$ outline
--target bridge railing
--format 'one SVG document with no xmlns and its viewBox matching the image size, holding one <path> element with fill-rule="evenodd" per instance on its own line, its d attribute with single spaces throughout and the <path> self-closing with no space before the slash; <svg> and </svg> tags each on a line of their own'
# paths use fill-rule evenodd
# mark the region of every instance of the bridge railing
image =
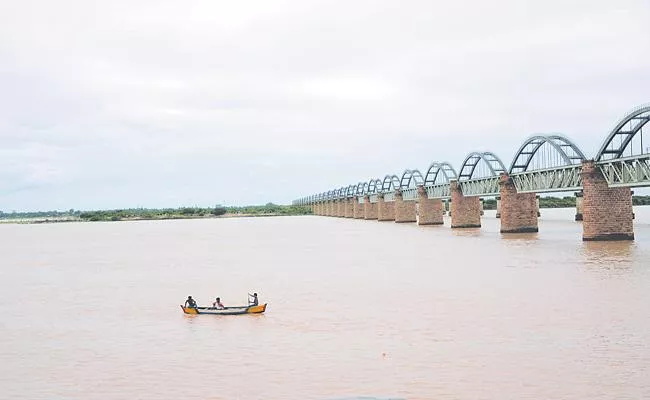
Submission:
<svg viewBox="0 0 650 400">
<path fill-rule="evenodd" d="M 499 176 L 493 176 L 491 177 L 479 178 L 463 181 L 459 181 L 458 183 L 464 196 L 478 196 L 499 195 Z"/>
<path fill-rule="evenodd" d="M 650 186 L 650 153 L 641 155 L 599 162 L 598 166 L 610 187 L 631 187 Z"/>
<path fill-rule="evenodd" d="M 413 201 L 417 200 L 418 195 L 417 193 L 417 189 L 415 188 L 409 188 L 407 189 L 403 189 L 402 192 L 403 200 L 408 201 Z"/>
<path fill-rule="evenodd" d="M 395 201 L 395 193 L 393 192 L 389 192 L 384 194 L 384 201 L 387 202 L 391 202 Z"/>
<path fill-rule="evenodd" d="M 450 185 L 447 183 L 442 184 L 427 186 L 425 188 L 426 192 L 429 199 L 447 199 L 451 197 Z"/>
<path fill-rule="evenodd" d="M 378 199 L 378 195 L 377 194 L 373 194 L 369 196 L 369 199 L 370 203 L 377 203 Z"/>
<path fill-rule="evenodd" d="M 582 189 L 581 164 L 564 166 L 518 173 L 511 176 L 519 193 L 533 193 L 571 191 Z"/>
</svg>

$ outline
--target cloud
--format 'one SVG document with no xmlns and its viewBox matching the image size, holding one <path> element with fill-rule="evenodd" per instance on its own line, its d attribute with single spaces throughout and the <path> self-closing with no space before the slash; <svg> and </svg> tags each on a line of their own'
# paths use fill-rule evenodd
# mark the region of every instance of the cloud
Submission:
<svg viewBox="0 0 650 400">
<path fill-rule="evenodd" d="M 308 1 L 192 2 L 136 0 L 98 3 L 76 0 L 44 3 L 27 0 L 0 4 L 0 209 L 98 208 L 194 204 L 290 202 L 294 198 L 409 168 L 425 169 L 432 160 L 449 160 L 457 166 L 471 150 L 492 150 L 508 163 L 524 138 L 535 132 L 560 131 L 574 138 L 587 154 L 594 154 L 616 119 L 627 109 L 647 101 L 650 35 L 647 23 L 650 8 L 645 1 L 523 1 L 472 2 L 412 1 Z"/>
</svg>

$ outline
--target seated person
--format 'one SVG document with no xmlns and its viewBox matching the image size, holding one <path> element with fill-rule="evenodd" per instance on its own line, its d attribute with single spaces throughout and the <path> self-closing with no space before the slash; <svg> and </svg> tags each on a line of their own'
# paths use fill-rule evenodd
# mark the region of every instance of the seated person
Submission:
<svg viewBox="0 0 650 400">
<path fill-rule="evenodd" d="M 185 302 L 185 307 L 196 308 L 197 308 L 197 305 L 195 301 L 192 297 L 193 296 L 188 296 L 187 300 Z"/>
<path fill-rule="evenodd" d="M 248 294 L 249 298 L 249 305 L 252 306 L 257 306 L 258 304 L 258 297 L 257 293 L 252 294 L 254 295 Z"/>
<path fill-rule="evenodd" d="M 215 302 L 213 303 L 213 307 L 219 309 L 225 309 L 225 307 L 221 302 L 219 297 L 217 297 Z"/>
</svg>

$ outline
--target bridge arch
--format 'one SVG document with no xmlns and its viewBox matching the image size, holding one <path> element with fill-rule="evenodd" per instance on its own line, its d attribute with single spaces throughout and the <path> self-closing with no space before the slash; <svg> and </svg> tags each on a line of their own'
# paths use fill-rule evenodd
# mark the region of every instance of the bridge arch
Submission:
<svg viewBox="0 0 650 400">
<path fill-rule="evenodd" d="M 384 193 L 391 192 L 395 190 L 400 188 L 400 179 L 395 175 L 386 175 L 382 183 L 382 187 L 381 191 Z"/>
<path fill-rule="evenodd" d="M 412 170 L 406 169 L 403 173 L 400 180 L 400 189 L 414 188 L 420 185 L 424 184 L 424 178 L 419 170 L 416 169 Z"/>
<path fill-rule="evenodd" d="M 458 178 L 459 181 L 464 180 L 469 180 L 473 178 L 499 176 L 500 173 L 506 172 L 506 168 L 502 161 L 493 152 L 471 152 L 465 159 L 462 164 Z"/>
<path fill-rule="evenodd" d="M 345 198 L 347 187 L 343 186 L 344 187 L 340 187 L 337 191 L 338 192 L 337 195 L 338 199 L 342 199 Z"/>
<path fill-rule="evenodd" d="M 625 150 L 629 147 L 631 153 L 635 152 L 631 145 L 637 134 L 639 139 L 640 154 L 650 153 L 649 148 L 643 149 L 643 128 L 650 120 L 650 104 L 638 107 L 631 111 L 620 120 L 612 130 L 605 140 L 598 152 L 595 159 L 597 161 L 602 161 L 620 158 L 624 157 Z"/>
<path fill-rule="evenodd" d="M 368 182 L 359 182 L 356 187 L 356 196 L 361 196 L 365 195 L 366 192 L 368 187 Z"/>
<path fill-rule="evenodd" d="M 348 185 L 345 189 L 345 197 L 350 198 L 348 197 L 353 197 L 356 193 L 356 189 L 357 185 L 355 184 L 350 184 L 352 185 Z"/>
<path fill-rule="evenodd" d="M 510 174 L 540 169 L 577 164 L 586 158 L 580 149 L 569 139 L 563 135 L 555 134 L 549 135 L 534 135 L 525 140 L 516 153 L 509 170 Z M 534 158 L 536 162 L 533 162 Z"/>
<path fill-rule="evenodd" d="M 369 194 L 375 194 L 380 192 L 382 188 L 382 181 L 379 179 L 372 179 L 366 184 L 368 184 L 366 193 Z"/>
<path fill-rule="evenodd" d="M 447 162 L 433 162 L 429 167 L 425 176 L 424 182 L 425 186 L 432 186 L 432 185 L 448 183 L 451 179 L 457 179 L 457 173 L 453 167 Z"/>
</svg>

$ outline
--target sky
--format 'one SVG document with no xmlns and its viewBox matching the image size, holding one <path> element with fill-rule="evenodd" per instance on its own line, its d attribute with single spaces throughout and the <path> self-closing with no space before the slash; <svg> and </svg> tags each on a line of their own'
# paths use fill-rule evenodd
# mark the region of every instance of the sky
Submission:
<svg viewBox="0 0 650 400">
<path fill-rule="evenodd" d="M 593 0 L 339 1 L 272 1 L 60 0 L 56 1 L 0 0 L 0 211 L 9 211 L 266 204 L 287 204 L 300 197 L 410 169 L 426 170 L 433 161 L 448 161 L 457 168 L 471 151 L 493 151 L 508 165 L 524 140 L 532 134 L 560 132 L 573 139 L 588 157 L 593 157 L 613 126 L 630 109 L 650 101 L 650 3 L 646 0 Z"/>
</svg>

